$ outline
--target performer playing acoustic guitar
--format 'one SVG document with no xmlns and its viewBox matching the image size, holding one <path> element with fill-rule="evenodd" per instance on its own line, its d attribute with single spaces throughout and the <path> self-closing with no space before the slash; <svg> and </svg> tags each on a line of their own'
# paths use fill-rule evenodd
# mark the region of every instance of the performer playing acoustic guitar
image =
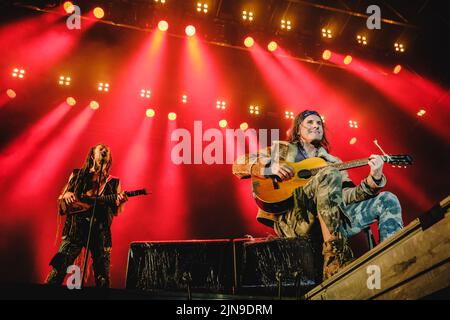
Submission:
<svg viewBox="0 0 450 320">
<path fill-rule="evenodd" d="M 89 247 L 93 262 L 93 268 L 96 286 L 103 287 L 109 287 L 110 254 L 112 245 L 111 226 L 113 217 L 122 212 L 124 203 L 128 200 L 127 194 L 121 191 L 119 179 L 108 174 L 112 164 L 110 149 L 106 145 L 99 144 L 91 148 L 81 169 L 74 169 L 58 200 L 59 204 L 59 211 L 61 215 L 67 214 L 62 236 L 62 241 L 58 251 L 49 264 L 53 267 L 47 278 L 47 284 L 62 284 L 66 274 L 67 267 L 73 264 L 87 241 L 92 210 L 84 211 L 80 213 L 70 214 L 68 208 L 73 207 L 84 196 L 95 196 L 100 172 L 103 166 L 102 179 L 99 190 L 99 195 L 113 195 L 114 199 L 110 202 L 102 201 L 97 201 L 90 243 Z"/>
<path fill-rule="evenodd" d="M 353 258 L 353 254 L 347 243 L 347 238 L 358 233 L 378 219 L 379 239 L 384 241 L 403 227 L 400 203 L 395 195 L 389 192 L 379 192 L 386 184 L 386 179 L 383 173 L 383 157 L 376 155 L 371 155 L 368 161 L 370 172 L 367 178 L 363 179 L 359 185 L 355 186 L 349 178 L 346 171 L 338 171 L 335 167 L 329 166 L 322 169 L 308 181 L 305 185 L 294 190 L 293 195 L 293 206 L 287 210 L 275 214 L 259 210 L 257 219 L 261 222 L 273 228 L 279 237 L 309 237 L 313 227 L 318 218 L 323 238 L 323 255 L 324 259 L 323 274 L 324 281 L 329 278 L 349 263 Z M 305 110 L 296 116 L 290 132 L 289 141 L 277 141 L 265 150 L 261 150 L 256 154 L 248 154 L 236 160 L 233 166 L 233 173 L 240 178 L 248 178 L 252 176 L 269 179 L 277 178 L 282 183 L 293 178 L 295 173 L 293 167 L 283 162 L 298 162 L 308 158 L 317 157 L 323 158 L 327 163 L 338 163 L 342 161 L 328 153 L 329 145 L 324 130 L 324 125 L 319 113 L 315 111 Z M 274 179 L 274 190 L 278 187 Z"/>
</svg>

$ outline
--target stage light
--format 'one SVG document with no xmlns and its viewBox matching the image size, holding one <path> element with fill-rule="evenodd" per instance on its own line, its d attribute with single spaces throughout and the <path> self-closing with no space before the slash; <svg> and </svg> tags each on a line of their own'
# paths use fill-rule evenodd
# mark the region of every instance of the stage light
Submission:
<svg viewBox="0 0 450 320">
<path fill-rule="evenodd" d="M 244 122 L 240 124 L 240 128 L 243 132 L 244 131 L 248 129 L 248 124 L 245 122 Z"/>
<path fill-rule="evenodd" d="M 147 98 L 148 100 L 151 96 L 151 92 L 150 90 L 142 89 L 140 95 L 143 98 Z"/>
<path fill-rule="evenodd" d="M 166 0 L 154 0 L 154 2 L 164 4 L 166 3 Z"/>
<path fill-rule="evenodd" d="M 354 137 L 350 139 L 349 143 L 350 145 L 354 145 L 357 141 L 357 139 L 358 138 Z"/>
<path fill-rule="evenodd" d="M 285 118 L 288 119 L 294 119 L 294 112 L 290 111 L 285 111 Z"/>
<path fill-rule="evenodd" d="M 23 79 L 25 75 L 25 71 L 24 69 L 14 68 L 12 73 L 12 77 L 17 78 Z"/>
<path fill-rule="evenodd" d="M 349 65 L 352 61 L 352 57 L 349 55 L 347 55 L 344 59 L 344 61 L 343 59 L 344 64 Z"/>
<path fill-rule="evenodd" d="M 356 121 L 350 120 L 349 119 L 349 124 L 350 128 L 358 128 L 358 125 Z"/>
<path fill-rule="evenodd" d="M 289 20 L 281 20 L 281 29 L 286 30 L 291 30 L 291 21 Z"/>
<path fill-rule="evenodd" d="M 201 12 L 206 13 L 208 12 L 208 4 L 199 2 L 197 4 L 197 12 Z"/>
<path fill-rule="evenodd" d="M 63 7 L 66 13 L 70 14 L 73 13 L 74 9 L 74 6 L 72 2 L 70 1 L 66 1 L 65 3 L 64 1 Z"/>
<path fill-rule="evenodd" d="M 190 25 L 189 25 L 185 28 L 185 32 L 187 36 L 194 36 L 196 32 L 196 30 L 194 26 Z"/>
<path fill-rule="evenodd" d="M 58 83 L 61 85 L 64 85 L 69 86 L 71 83 L 71 79 L 70 77 L 60 76 L 59 79 Z"/>
<path fill-rule="evenodd" d="M 155 116 L 155 111 L 152 109 L 147 109 L 146 112 L 146 116 L 150 118 Z"/>
<path fill-rule="evenodd" d="M 182 96 L 182 103 L 185 104 L 187 103 L 187 95 L 185 94 L 183 95 Z"/>
<path fill-rule="evenodd" d="M 427 112 L 423 109 L 422 109 L 416 114 L 421 117 Z"/>
<path fill-rule="evenodd" d="M 163 31 L 163 32 L 168 30 L 169 25 L 168 25 L 167 21 L 163 20 L 159 21 L 158 25 L 158 29 L 161 31 Z"/>
<path fill-rule="evenodd" d="M 16 92 L 12 89 L 7 89 L 6 92 L 7 96 L 12 99 L 14 99 L 16 96 Z"/>
<path fill-rule="evenodd" d="M 225 101 L 217 100 L 216 103 L 216 108 L 218 109 L 222 109 L 222 110 L 226 109 L 226 103 Z"/>
<path fill-rule="evenodd" d="M 221 120 L 219 121 L 219 125 L 221 128 L 225 128 L 227 125 L 227 121 L 225 120 Z"/>
<path fill-rule="evenodd" d="M 332 38 L 332 31 L 329 29 L 327 29 L 323 28 L 322 31 L 322 36 L 325 38 Z"/>
<path fill-rule="evenodd" d="M 395 51 L 400 52 L 404 52 L 405 48 L 404 50 L 404 45 L 401 43 L 395 43 L 394 45 Z"/>
<path fill-rule="evenodd" d="M 325 117 L 324 116 L 320 116 L 323 124 L 324 122 L 325 124 Z"/>
<path fill-rule="evenodd" d="M 98 86 L 98 90 L 101 91 L 108 92 L 109 90 L 109 84 L 107 83 L 99 83 Z"/>
<path fill-rule="evenodd" d="M 252 47 L 254 44 L 254 39 L 251 37 L 246 37 L 244 41 L 244 45 L 248 48 Z"/>
<path fill-rule="evenodd" d="M 168 114 L 168 118 L 171 122 L 172 121 L 176 120 L 177 116 L 175 112 L 171 112 Z"/>
<path fill-rule="evenodd" d="M 66 103 L 70 106 L 72 106 L 76 105 L 76 101 L 75 98 L 71 97 L 69 97 L 66 99 Z"/>
<path fill-rule="evenodd" d="M 100 107 L 99 103 L 96 101 L 91 101 L 89 105 L 91 109 L 96 110 Z"/>
<path fill-rule="evenodd" d="M 275 41 L 271 41 L 268 45 L 267 47 L 270 52 L 274 52 L 277 48 L 277 43 Z"/>
<path fill-rule="evenodd" d="M 94 16 L 98 19 L 100 19 L 104 17 L 104 11 L 101 7 L 97 7 L 95 8 L 94 8 L 93 12 Z"/>
<path fill-rule="evenodd" d="M 255 106 L 251 105 L 250 104 L 249 109 L 250 114 L 259 115 L 260 111 L 259 106 Z"/>
<path fill-rule="evenodd" d="M 396 74 L 400 73 L 401 69 L 402 69 L 401 65 L 396 65 L 393 70 L 393 73 Z"/>
<path fill-rule="evenodd" d="M 242 19 L 246 21 L 253 21 L 253 12 L 245 10 L 243 11 L 242 12 Z"/>
<path fill-rule="evenodd" d="M 367 45 L 367 40 L 366 36 L 362 35 L 357 35 L 357 42 L 362 45 Z"/>
<path fill-rule="evenodd" d="M 329 60 L 331 58 L 332 52 L 329 50 L 324 50 L 322 56 L 323 59 L 325 60 Z"/>
</svg>

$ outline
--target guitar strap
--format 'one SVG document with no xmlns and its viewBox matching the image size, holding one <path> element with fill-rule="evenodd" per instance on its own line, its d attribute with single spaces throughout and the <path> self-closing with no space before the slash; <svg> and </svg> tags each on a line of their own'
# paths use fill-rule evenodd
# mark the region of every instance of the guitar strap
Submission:
<svg viewBox="0 0 450 320">
<path fill-rule="evenodd" d="M 114 178 L 110 175 L 109 175 L 101 187 L 101 189 L 99 193 L 99 196 L 102 195 L 107 183 Z"/>
</svg>

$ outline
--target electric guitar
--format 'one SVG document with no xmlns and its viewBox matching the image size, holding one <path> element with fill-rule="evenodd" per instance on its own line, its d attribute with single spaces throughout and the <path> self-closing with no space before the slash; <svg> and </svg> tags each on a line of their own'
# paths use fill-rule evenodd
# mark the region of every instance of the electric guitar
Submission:
<svg viewBox="0 0 450 320">
<path fill-rule="evenodd" d="M 95 201 L 95 197 L 93 196 L 82 195 L 79 199 L 68 205 L 66 204 L 64 200 L 61 200 L 61 209 L 63 214 L 70 215 L 82 213 L 87 211 L 93 206 Z M 114 204 L 116 200 L 118 194 L 103 195 L 98 197 L 97 204 L 101 203 L 102 204 Z M 125 191 L 125 194 L 129 197 L 144 195 L 148 195 L 146 189 L 138 189 L 140 190 L 129 191 Z"/>
<path fill-rule="evenodd" d="M 271 213 L 279 213 L 287 210 L 293 207 L 293 194 L 294 190 L 305 185 L 309 181 L 322 169 L 329 166 L 341 170 L 345 170 L 368 165 L 369 158 L 365 158 L 346 162 L 329 164 L 324 159 L 317 157 L 312 157 L 299 162 L 283 162 L 292 167 L 295 173 L 293 178 L 289 180 L 283 181 L 275 174 L 265 178 L 261 178 L 256 176 L 251 177 L 253 191 L 253 195 L 258 206 L 264 211 Z M 412 158 L 408 155 L 388 155 L 382 157 L 385 163 L 401 167 L 412 164 Z"/>
</svg>

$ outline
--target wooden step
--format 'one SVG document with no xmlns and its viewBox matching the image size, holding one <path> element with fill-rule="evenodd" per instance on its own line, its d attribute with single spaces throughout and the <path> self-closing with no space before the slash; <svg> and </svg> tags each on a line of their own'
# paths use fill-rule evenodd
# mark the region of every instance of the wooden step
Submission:
<svg viewBox="0 0 450 320">
<path fill-rule="evenodd" d="M 353 262 L 336 275 L 324 282 L 307 293 L 304 298 L 309 300 L 352 299 L 420 299 L 440 290 L 450 287 L 450 195 L 429 211 L 413 221 L 397 234 L 365 254 Z M 374 270 L 379 266 L 380 276 L 379 288 L 374 287 Z"/>
</svg>

